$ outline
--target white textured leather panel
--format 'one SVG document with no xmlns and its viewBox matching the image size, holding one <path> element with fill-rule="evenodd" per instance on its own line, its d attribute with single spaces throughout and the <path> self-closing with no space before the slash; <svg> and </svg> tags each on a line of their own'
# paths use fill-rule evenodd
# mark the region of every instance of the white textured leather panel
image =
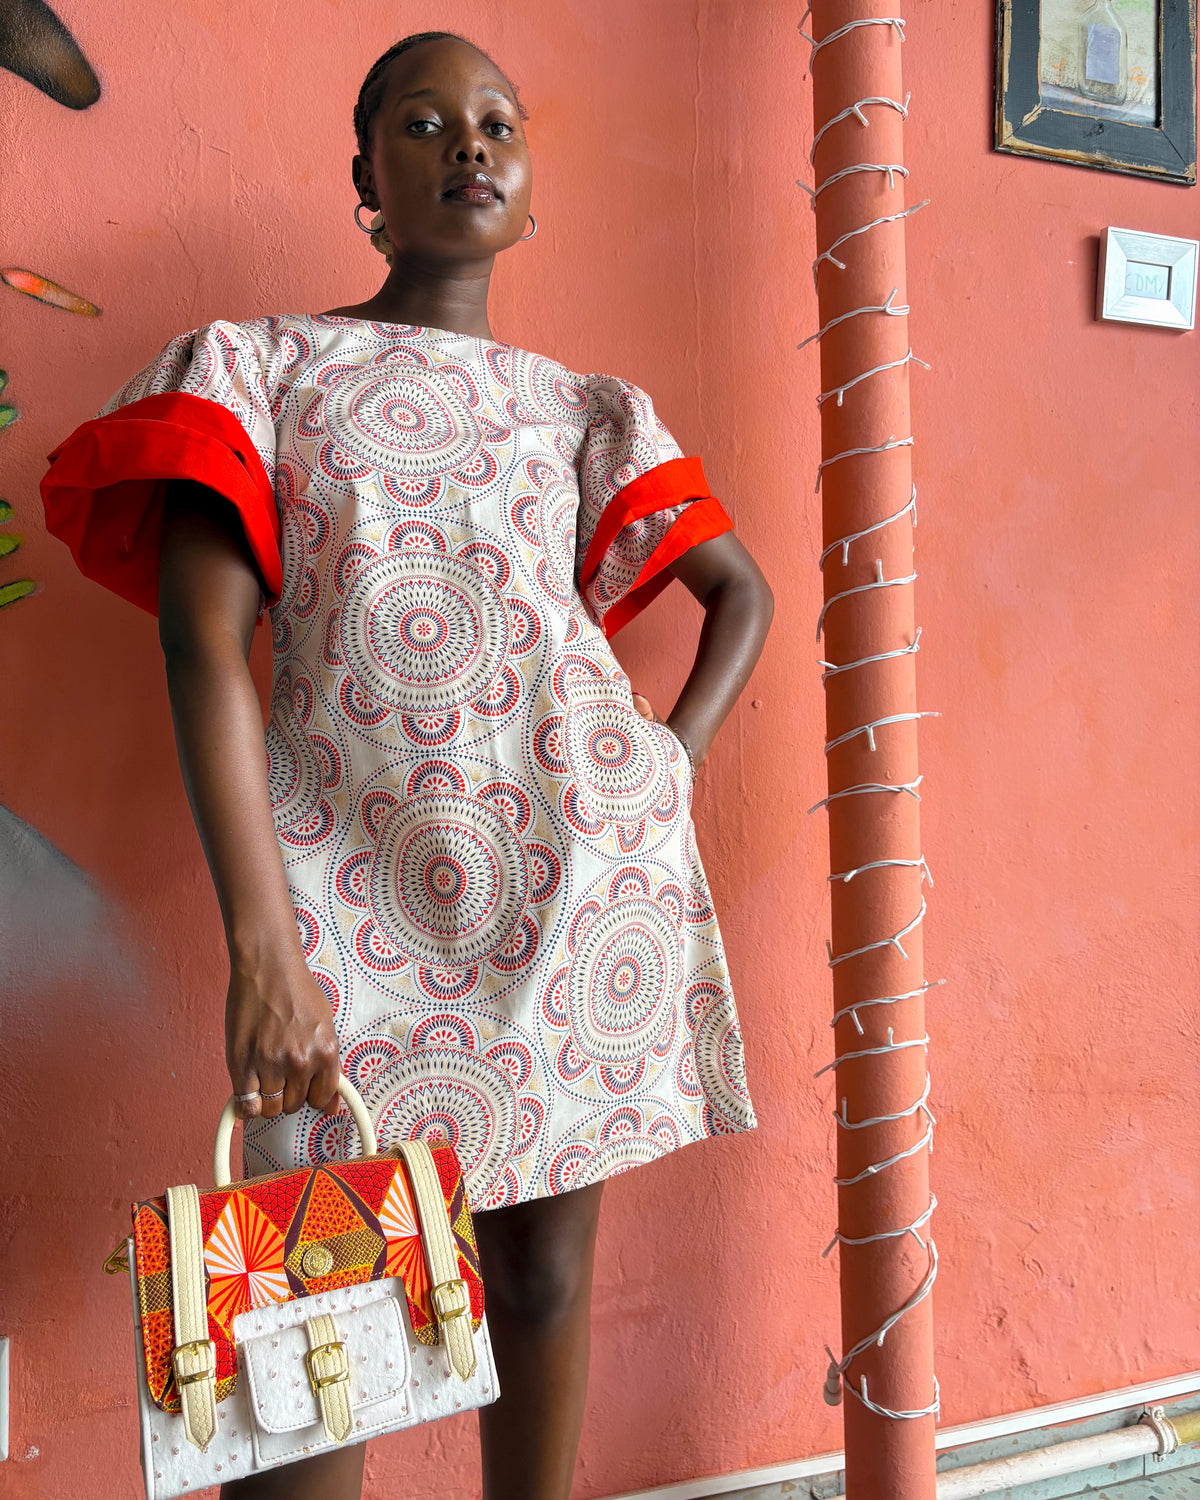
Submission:
<svg viewBox="0 0 1200 1500">
<path fill-rule="evenodd" d="M 410 1353 L 413 1370 L 410 1386 L 410 1425 L 429 1421 L 463 1410 L 473 1409 L 496 1400 L 500 1393 L 485 1315 L 473 1337 L 476 1358 L 474 1372 L 464 1381 L 451 1368 L 445 1344 L 430 1347 L 416 1341 L 410 1333 Z"/>
<path fill-rule="evenodd" d="M 304 1320 L 326 1312 L 335 1317 L 339 1339 L 344 1341 L 351 1377 L 350 1386 L 353 1405 L 358 1409 L 405 1394 L 410 1376 L 410 1353 L 402 1304 L 406 1294 L 398 1277 L 243 1313 L 234 1319 L 233 1332 L 238 1345 L 239 1369 L 248 1376 L 256 1424 L 268 1433 L 285 1433 L 321 1424 L 320 1410 L 309 1381 L 304 1359 L 309 1347 Z M 264 1329 L 245 1338 L 246 1327 Z M 400 1414 L 408 1410 L 405 1396 Z"/>
</svg>

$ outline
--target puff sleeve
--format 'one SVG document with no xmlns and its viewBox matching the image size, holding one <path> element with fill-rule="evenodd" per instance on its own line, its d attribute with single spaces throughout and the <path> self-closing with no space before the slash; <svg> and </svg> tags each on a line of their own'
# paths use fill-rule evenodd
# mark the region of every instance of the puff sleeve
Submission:
<svg viewBox="0 0 1200 1500">
<path fill-rule="evenodd" d="M 580 503 L 576 530 L 577 586 L 595 619 L 610 638 L 652 601 L 671 579 L 667 565 L 693 546 L 732 529 L 732 521 L 709 489 L 699 457 L 686 457 L 654 411 L 650 397 L 639 387 L 611 375 L 587 376 L 589 399 L 588 422 L 578 460 Z"/>
<path fill-rule="evenodd" d="M 259 353 L 248 333 L 234 322 L 215 322 L 172 339 L 103 406 L 95 418 L 80 425 L 47 456 L 50 466 L 40 483 L 48 531 L 67 544 L 83 574 L 144 609 L 156 614 L 164 490 L 169 479 L 191 479 L 211 488 L 235 506 L 270 604 L 278 599 L 282 585 L 279 518 L 274 494 L 275 428 Z"/>
</svg>

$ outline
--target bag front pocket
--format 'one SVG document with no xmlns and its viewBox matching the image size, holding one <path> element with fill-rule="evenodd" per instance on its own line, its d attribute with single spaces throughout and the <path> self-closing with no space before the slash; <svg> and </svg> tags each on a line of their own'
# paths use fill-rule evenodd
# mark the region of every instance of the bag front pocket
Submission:
<svg viewBox="0 0 1200 1500">
<path fill-rule="evenodd" d="M 350 1431 L 344 1442 L 355 1443 L 378 1431 L 396 1426 L 408 1416 L 411 1369 L 403 1281 L 398 1278 L 389 1278 L 244 1312 L 233 1323 L 239 1361 L 247 1380 L 256 1463 L 265 1468 L 340 1445 L 327 1430 L 319 1386 L 335 1387 L 330 1396 L 346 1397 L 350 1406 Z M 332 1319 L 336 1336 L 315 1353 L 305 1322 L 324 1314 Z"/>
</svg>

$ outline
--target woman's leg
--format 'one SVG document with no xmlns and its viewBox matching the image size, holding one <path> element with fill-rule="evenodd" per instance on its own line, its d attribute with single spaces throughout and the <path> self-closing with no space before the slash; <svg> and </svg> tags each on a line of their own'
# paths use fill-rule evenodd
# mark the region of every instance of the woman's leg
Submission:
<svg viewBox="0 0 1200 1500">
<path fill-rule="evenodd" d="M 483 1467 L 483 1500 L 568 1500 L 583 1414 L 589 1354 L 589 1319 L 594 1247 L 603 1183 L 474 1216 L 484 1286 L 487 1316 L 501 1392 L 499 1400 L 479 1410 Z"/>
<path fill-rule="evenodd" d="M 349 1448 L 336 1450 L 224 1484 L 220 1492 L 220 1500 L 360 1500 L 366 1444 L 361 1442 Z"/>
</svg>

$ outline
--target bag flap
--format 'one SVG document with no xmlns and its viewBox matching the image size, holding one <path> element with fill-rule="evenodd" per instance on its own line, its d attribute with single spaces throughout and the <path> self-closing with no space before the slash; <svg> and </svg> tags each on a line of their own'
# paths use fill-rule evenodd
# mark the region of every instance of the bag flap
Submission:
<svg viewBox="0 0 1200 1500">
<path fill-rule="evenodd" d="M 236 1337 L 256 1421 L 261 1428 L 276 1435 L 310 1427 L 322 1420 L 319 1405 L 309 1379 L 305 1359 L 310 1347 L 304 1321 L 321 1313 L 331 1313 L 348 1362 L 350 1402 L 355 1410 L 395 1397 L 406 1388 L 411 1373 L 408 1343 L 399 1299 L 405 1296 L 403 1282 L 391 1277 L 362 1289 L 322 1294 L 269 1308 L 253 1309 L 237 1317 Z M 263 1331 L 245 1337 L 245 1330 L 262 1326 Z"/>
<path fill-rule="evenodd" d="M 431 1346 L 439 1342 L 415 1201 L 406 1168 L 395 1155 L 382 1154 L 254 1178 L 199 1193 L 209 1337 L 215 1345 L 217 1402 L 232 1393 L 238 1377 L 233 1328 L 240 1313 L 394 1276 L 403 1282 L 412 1330 L 418 1341 Z M 166 1200 L 162 1197 L 134 1204 L 133 1221 L 139 1308 L 150 1398 L 163 1411 L 181 1411 L 171 1358 L 174 1340 Z M 452 1145 L 433 1142 L 431 1148 L 456 1244 L 459 1273 L 469 1289 L 473 1332 L 479 1328 L 485 1305 L 477 1249 L 460 1167 Z"/>
</svg>

